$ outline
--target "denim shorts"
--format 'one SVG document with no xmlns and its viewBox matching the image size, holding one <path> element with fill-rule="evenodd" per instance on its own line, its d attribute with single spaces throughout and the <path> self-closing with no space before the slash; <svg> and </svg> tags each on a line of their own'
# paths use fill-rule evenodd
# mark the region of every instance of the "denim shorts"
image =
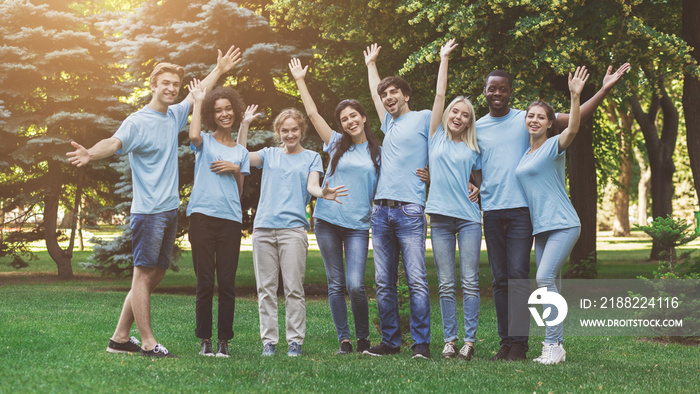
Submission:
<svg viewBox="0 0 700 394">
<path fill-rule="evenodd" d="M 130 217 L 130 225 L 132 233 L 132 246 L 134 266 L 153 268 L 159 267 L 165 269 L 169 268 L 171 254 L 175 243 L 177 228 L 177 209 L 155 214 L 136 214 L 132 213 Z"/>
</svg>

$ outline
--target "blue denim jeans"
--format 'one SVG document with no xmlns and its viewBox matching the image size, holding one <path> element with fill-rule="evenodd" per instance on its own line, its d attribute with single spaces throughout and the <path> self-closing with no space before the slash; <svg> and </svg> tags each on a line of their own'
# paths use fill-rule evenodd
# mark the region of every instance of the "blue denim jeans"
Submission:
<svg viewBox="0 0 700 394">
<path fill-rule="evenodd" d="M 170 259 L 176 238 L 177 228 L 177 208 L 169 211 L 152 214 L 140 214 L 134 213 L 130 215 L 130 225 L 132 233 L 132 246 L 134 266 L 153 268 L 157 267 L 166 270 L 170 267 Z"/>
<path fill-rule="evenodd" d="M 548 291 L 560 293 L 561 289 L 560 273 L 562 267 L 574 246 L 579 238 L 581 229 L 576 227 L 549 231 L 535 235 L 535 253 L 537 268 L 536 279 L 538 288 L 543 287 L 547 287 Z M 563 338 L 563 323 L 553 326 L 546 326 L 545 333 L 545 343 L 549 344 L 561 342 Z M 552 305 L 542 305 L 545 308 Z"/>
<path fill-rule="evenodd" d="M 529 330 L 530 318 L 527 301 L 530 291 L 526 285 L 515 289 L 510 289 L 511 296 L 515 297 L 513 304 L 517 306 L 509 310 L 508 303 L 509 292 L 508 279 L 529 279 L 530 263 L 530 254 L 533 242 L 532 227 L 528 207 L 519 208 L 485 211 L 483 216 L 484 224 L 484 232 L 490 268 L 493 276 L 493 295 L 497 318 L 498 334 L 501 339 L 499 344 L 508 346 L 517 343 L 527 346 L 528 336 L 509 336 L 509 324 L 519 324 L 525 333 Z"/>
<path fill-rule="evenodd" d="M 465 330 L 464 342 L 474 342 L 477 330 L 480 298 L 478 281 L 480 249 L 482 232 L 480 223 L 431 213 L 430 218 L 431 238 L 434 260 L 437 272 L 439 283 L 440 304 L 445 342 L 455 342 L 458 338 L 458 322 L 456 314 L 456 277 L 455 254 L 457 242 L 459 247 L 460 278 L 463 295 L 463 315 Z"/>
<path fill-rule="evenodd" d="M 399 315 L 397 289 L 399 254 L 402 256 L 409 290 L 410 308 L 410 332 L 415 344 L 430 344 L 430 302 L 425 261 L 426 220 L 423 207 L 418 204 L 408 204 L 391 208 L 374 204 L 371 222 L 375 269 L 376 293 L 382 332 L 382 342 L 394 348 L 399 347 L 401 343 L 400 320 Z"/>
<path fill-rule="evenodd" d="M 345 294 L 346 288 L 350 298 L 355 325 L 355 335 L 357 339 L 369 337 L 368 299 L 365 292 L 364 281 L 369 239 L 369 231 L 350 229 L 329 223 L 320 219 L 316 219 L 316 237 L 323 260 L 327 276 L 329 303 L 339 342 L 350 338 L 348 324 Z M 346 268 L 343 263 L 343 250 L 345 254 Z"/>
</svg>

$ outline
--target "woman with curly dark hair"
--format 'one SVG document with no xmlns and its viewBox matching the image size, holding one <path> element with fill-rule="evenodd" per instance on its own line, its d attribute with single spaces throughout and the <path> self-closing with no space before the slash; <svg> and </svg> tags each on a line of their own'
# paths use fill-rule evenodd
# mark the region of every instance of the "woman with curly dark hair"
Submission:
<svg viewBox="0 0 700 394">
<path fill-rule="evenodd" d="M 194 80 L 189 86 L 195 100 L 189 134 L 192 149 L 195 153 L 195 179 L 187 210 L 190 221 L 189 239 L 191 244 L 194 268 L 197 279 L 196 298 L 196 336 L 201 339 L 201 355 L 207 356 L 228 357 L 228 341 L 233 338 L 233 324 L 235 301 L 235 280 L 240 248 L 242 213 L 240 199 L 244 175 L 249 175 L 249 152 L 236 142 L 231 133 L 242 121 L 245 128 L 254 118 L 255 106 L 245 113 L 250 115 L 244 119 L 245 106 L 238 92 L 229 87 L 220 87 L 207 94 L 198 80 Z M 218 283 L 218 340 L 216 354 L 212 348 L 212 302 L 216 275 Z M 214 129 L 214 133 L 201 133 L 202 122 L 209 131 Z"/>
</svg>

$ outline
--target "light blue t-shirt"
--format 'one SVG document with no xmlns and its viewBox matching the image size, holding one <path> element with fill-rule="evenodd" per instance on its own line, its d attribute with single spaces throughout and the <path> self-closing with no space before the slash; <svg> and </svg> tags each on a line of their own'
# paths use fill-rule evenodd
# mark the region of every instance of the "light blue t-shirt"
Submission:
<svg viewBox="0 0 700 394">
<path fill-rule="evenodd" d="M 528 202 L 534 235 L 547 231 L 581 226 L 578 215 L 568 197 L 565 184 L 565 150 L 559 153 L 558 144 L 559 135 L 548 139 L 540 148 L 523 156 L 516 170 L 516 176 L 526 196 Z"/>
<path fill-rule="evenodd" d="M 387 111 L 381 129 L 386 134 L 382 144 L 382 154 L 380 174 L 375 199 L 385 199 L 425 205 L 426 191 L 426 185 L 416 174 L 417 168 L 424 168 L 428 163 L 428 141 L 431 110 L 411 111 L 395 119 Z"/>
<path fill-rule="evenodd" d="M 194 213 L 199 213 L 209 216 L 238 222 L 242 222 L 242 212 L 238 186 L 234 174 L 230 172 L 217 174 L 210 169 L 211 163 L 218 160 L 224 160 L 239 165 L 241 174 L 249 175 L 250 171 L 249 156 L 248 150 L 238 144 L 232 147 L 221 144 L 210 134 L 201 133 L 202 143 L 198 148 L 191 143 L 190 147 L 195 153 L 195 167 L 194 184 L 187 208 L 187 217 Z"/>
<path fill-rule="evenodd" d="M 116 154 L 129 154 L 132 177 L 133 196 L 131 209 L 131 213 L 144 214 L 159 213 L 177 209 L 179 205 L 178 180 L 178 133 L 187 123 L 190 106 L 189 101 L 185 100 L 181 103 L 169 106 L 165 114 L 157 111 L 147 106 L 127 117 L 113 136 L 121 141 L 122 147 Z"/>
<path fill-rule="evenodd" d="M 366 230 L 370 229 L 370 223 L 373 201 L 377 185 L 378 174 L 371 157 L 367 142 L 360 144 L 354 145 L 342 155 L 338 162 L 335 172 L 330 176 L 331 170 L 330 164 L 322 185 L 328 180 L 328 186 L 332 188 L 343 185 L 348 189 L 348 196 L 338 198 L 343 204 L 323 199 L 317 199 L 314 217 L 335 225 L 356 230 Z M 340 142 L 342 135 L 334 131 L 328 144 L 324 144 L 323 150 L 330 153 L 332 158 L 333 152 Z"/>
<path fill-rule="evenodd" d="M 471 149 L 462 141 L 453 141 L 447 139 L 441 123 L 434 135 L 430 138 L 429 147 L 429 165 L 431 184 L 426 207 L 426 214 L 436 214 L 481 223 L 481 216 L 478 204 L 469 200 L 468 184 L 472 170 L 481 170 L 481 161 L 479 153 Z"/>
<path fill-rule="evenodd" d="M 525 124 L 525 111 L 510 109 L 509 113 L 502 117 L 493 117 L 487 114 L 476 122 L 478 144 L 481 152 L 482 168 L 482 182 L 481 189 L 482 209 L 486 211 L 524 207 L 527 207 L 527 202 L 520 186 L 515 177 L 515 170 L 523 155 L 529 147 L 529 136 Z"/>
<path fill-rule="evenodd" d="M 286 154 L 281 147 L 267 147 L 257 152 L 262 161 L 262 166 L 257 167 L 263 169 L 261 184 L 260 199 L 256 212 L 254 223 L 254 228 L 270 228 L 274 229 L 304 227 L 308 230 L 310 226 L 306 216 L 306 207 L 312 197 L 307 191 L 307 182 L 309 174 L 314 171 L 323 174 L 322 162 L 319 154 L 307 149 L 297 154 Z"/>
</svg>

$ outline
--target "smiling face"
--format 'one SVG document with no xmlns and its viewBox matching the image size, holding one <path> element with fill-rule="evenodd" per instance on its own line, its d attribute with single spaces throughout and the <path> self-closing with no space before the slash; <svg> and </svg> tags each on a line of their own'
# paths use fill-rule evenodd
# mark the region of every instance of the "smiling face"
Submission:
<svg viewBox="0 0 700 394">
<path fill-rule="evenodd" d="M 230 131 L 232 127 L 235 122 L 235 112 L 233 106 L 229 100 L 225 98 L 220 98 L 215 101 L 213 112 L 214 112 L 214 118 L 217 128 L 226 131 Z"/>
<path fill-rule="evenodd" d="M 300 142 L 302 138 L 302 130 L 298 122 L 294 118 L 290 117 L 283 121 L 279 129 L 279 136 L 282 142 L 286 148 L 287 152 L 292 152 L 296 150 L 299 146 Z"/>
<path fill-rule="evenodd" d="M 500 76 L 490 76 L 487 80 L 484 92 L 489 109 L 490 115 L 499 117 L 507 114 L 509 110 L 509 100 L 512 93 L 512 90 L 510 82 L 508 78 Z"/>
<path fill-rule="evenodd" d="M 364 125 L 366 121 L 366 117 L 362 116 L 358 110 L 350 106 L 348 106 L 341 111 L 339 117 L 341 125 L 343 130 L 351 136 L 353 140 L 360 139 L 364 136 Z"/>
<path fill-rule="evenodd" d="M 464 101 L 459 101 L 451 108 L 447 116 L 447 127 L 453 136 L 457 136 L 466 131 L 467 128 L 471 126 L 473 119 L 468 107 Z"/>
<path fill-rule="evenodd" d="M 155 77 L 155 84 L 151 88 L 153 95 L 153 99 L 166 106 L 172 105 L 178 97 L 181 82 L 180 78 L 177 74 L 170 72 L 164 72 Z"/>
<path fill-rule="evenodd" d="M 542 106 L 534 105 L 529 108 L 525 120 L 526 127 L 531 137 L 539 139 L 546 135 L 547 131 L 553 124 L 553 120 L 548 119 L 547 111 Z"/>
<path fill-rule="evenodd" d="M 408 104 L 410 98 L 409 96 L 405 96 L 401 89 L 393 85 L 390 85 L 380 93 L 380 98 L 385 109 L 394 119 L 410 111 Z"/>
</svg>

